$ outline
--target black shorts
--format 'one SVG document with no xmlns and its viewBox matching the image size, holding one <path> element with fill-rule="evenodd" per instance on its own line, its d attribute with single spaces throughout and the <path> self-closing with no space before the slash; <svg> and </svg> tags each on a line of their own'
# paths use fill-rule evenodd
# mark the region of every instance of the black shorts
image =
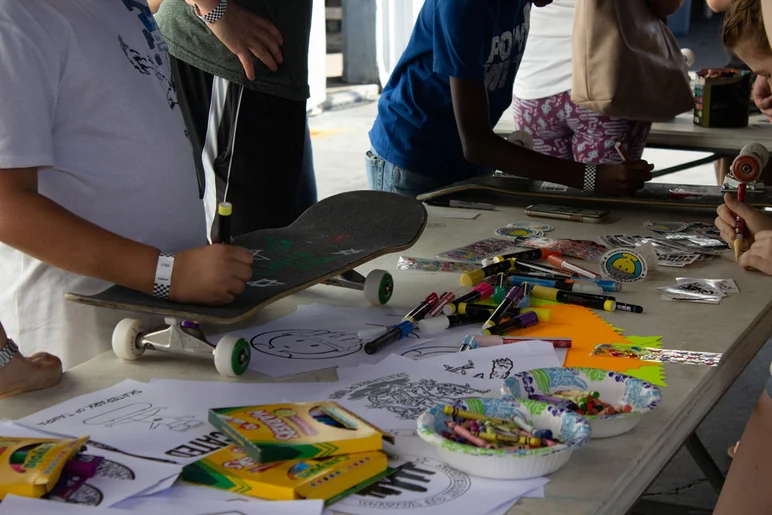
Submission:
<svg viewBox="0 0 772 515">
<path fill-rule="evenodd" d="M 306 122 L 306 101 L 294 101 L 248 89 L 202 71 L 180 60 L 170 57 L 171 67 L 181 109 L 193 149 L 201 197 L 204 201 L 211 240 L 218 242 L 216 218 L 217 205 L 224 200 L 227 185 L 227 201 L 234 205 L 230 231 L 234 236 L 266 228 L 282 227 L 290 224 L 300 215 L 297 200 L 304 150 Z"/>
</svg>

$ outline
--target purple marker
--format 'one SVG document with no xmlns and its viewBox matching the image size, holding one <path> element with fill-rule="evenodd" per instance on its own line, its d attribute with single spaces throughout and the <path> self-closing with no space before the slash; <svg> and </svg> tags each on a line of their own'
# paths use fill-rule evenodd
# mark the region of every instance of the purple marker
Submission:
<svg viewBox="0 0 772 515">
<path fill-rule="evenodd" d="M 499 323 L 513 305 L 517 305 L 524 297 L 524 289 L 519 286 L 513 286 L 508 292 L 505 297 L 483 325 L 483 330 L 494 326 Z"/>
<path fill-rule="evenodd" d="M 539 323 L 538 314 L 531 312 L 527 312 L 523 314 L 509 319 L 503 322 L 488 328 L 482 329 L 482 333 L 486 335 L 499 335 L 507 333 L 511 331 L 530 327 Z"/>
</svg>

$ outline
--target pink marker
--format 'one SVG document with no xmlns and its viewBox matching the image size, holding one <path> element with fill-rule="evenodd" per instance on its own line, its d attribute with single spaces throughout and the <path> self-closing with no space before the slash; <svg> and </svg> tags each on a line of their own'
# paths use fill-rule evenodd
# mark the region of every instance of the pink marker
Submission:
<svg viewBox="0 0 772 515">
<path fill-rule="evenodd" d="M 558 268 L 570 271 L 578 275 L 586 278 L 595 280 L 600 279 L 600 275 L 573 264 L 565 260 L 558 256 L 548 256 L 548 262 Z"/>
<path fill-rule="evenodd" d="M 444 306 L 451 302 L 455 299 L 455 294 L 451 292 L 444 292 L 440 297 L 436 304 L 428 314 L 429 317 L 435 317 L 442 313 Z"/>
<path fill-rule="evenodd" d="M 545 341 L 551 343 L 554 348 L 572 348 L 572 338 L 554 338 L 532 337 L 501 336 L 489 335 L 475 335 L 474 339 L 477 343 L 479 347 L 485 347 L 510 344 L 527 341 Z"/>
<path fill-rule="evenodd" d="M 623 162 L 630 161 L 630 159 L 629 155 L 623 147 L 621 142 L 617 142 L 615 145 L 615 149 L 622 160 Z"/>
</svg>

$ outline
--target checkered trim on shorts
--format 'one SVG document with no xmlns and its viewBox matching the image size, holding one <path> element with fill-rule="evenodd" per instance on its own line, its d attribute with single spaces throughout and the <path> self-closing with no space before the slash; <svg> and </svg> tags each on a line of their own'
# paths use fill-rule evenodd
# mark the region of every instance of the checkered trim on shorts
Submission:
<svg viewBox="0 0 772 515">
<path fill-rule="evenodd" d="M 595 188 L 597 169 L 597 165 L 585 165 L 585 172 L 583 184 L 583 191 L 588 192 L 594 192 Z"/>
<path fill-rule="evenodd" d="M 204 21 L 208 24 L 212 24 L 220 20 L 224 15 L 226 11 L 227 7 L 227 0 L 220 0 L 217 6 L 211 11 L 205 15 L 202 15 L 198 6 L 195 4 L 195 10 L 197 15 Z"/>
</svg>

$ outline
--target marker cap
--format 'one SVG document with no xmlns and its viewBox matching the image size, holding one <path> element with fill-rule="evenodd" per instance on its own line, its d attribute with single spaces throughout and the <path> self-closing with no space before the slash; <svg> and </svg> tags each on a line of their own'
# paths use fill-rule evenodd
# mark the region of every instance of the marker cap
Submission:
<svg viewBox="0 0 772 515">
<path fill-rule="evenodd" d="M 221 202 L 218 206 L 218 214 L 221 216 L 230 216 L 232 213 L 232 204 L 228 202 Z"/>
<path fill-rule="evenodd" d="M 465 286 L 472 286 L 477 284 L 481 282 L 485 278 L 485 274 L 482 269 L 478 269 L 468 272 L 464 273 L 461 277 L 461 284 Z"/>
<path fill-rule="evenodd" d="M 535 313 L 537 316 L 540 322 L 550 322 L 552 310 L 548 309 L 540 308 L 524 308 L 520 313 Z"/>
<path fill-rule="evenodd" d="M 574 282 L 571 287 L 571 291 L 579 293 L 596 294 L 603 295 L 604 291 L 602 287 L 598 285 L 590 283 L 586 283 Z"/>
<path fill-rule="evenodd" d="M 519 317 L 523 324 L 523 328 L 530 327 L 539 323 L 539 318 L 537 314 L 533 312 L 527 312 L 520 315 Z"/>
<path fill-rule="evenodd" d="M 500 304 L 506 296 L 507 290 L 505 287 L 496 286 L 494 291 L 493 298 L 494 302 Z"/>
<path fill-rule="evenodd" d="M 494 287 L 486 283 L 482 283 L 473 288 L 481 294 L 481 300 L 489 297 L 493 295 L 495 291 Z"/>
<path fill-rule="evenodd" d="M 450 320 L 447 316 L 441 315 L 434 318 L 420 320 L 418 323 L 419 330 L 424 334 L 434 334 L 442 332 L 449 327 Z"/>
</svg>

